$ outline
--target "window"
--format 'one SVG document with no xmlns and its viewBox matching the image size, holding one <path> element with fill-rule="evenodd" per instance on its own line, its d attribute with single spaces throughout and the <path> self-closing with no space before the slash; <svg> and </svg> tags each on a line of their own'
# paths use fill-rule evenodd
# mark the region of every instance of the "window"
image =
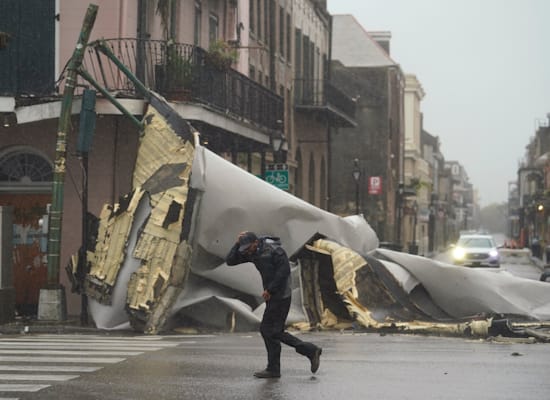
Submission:
<svg viewBox="0 0 550 400">
<path fill-rule="evenodd" d="M 263 12 L 264 18 L 264 38 L 266 43 L 269 43 L 269 36 L 270 32 L 269 27 L 270 29 L 269 20 L 269 0 L 265 0 L 264 3 L 264 14 Z M 275 12 L 274 8 L 272 12 Z M 275 1 L 273 0 L 271 0 L 271 1 Z"/>
<path fill-rule="evenodd" d="M 32 187 L 34 191 L 47 192 L 51 191 L 53 178 L 53 166 L 46 158 L 29 148 L 18 146 L 0 155 L 0 192 L 4 191 L 13 192 L 25 188 Z"/>
<path fill-rule="evenodd" d="M 288 145 L 290 146 L 292 141 L 291 132 L 291 115 L 292 111 L 291 96 L 291 90 L 287 88 L 286 98 L 284 102 L 285 108 L 285 127 L 284 127 Z"/>
<path fill-rule="evenodd" d="M 314 160 L 313 153 L 310 154 L 309 167 L 309 173 L 308 182 L 309 186 L 308 195 L 308 201 L 312 204 L 316 205 L 315 198 L 316 185 L 315 178 L 315 164 Z"/>
<path fill-rule="evenodd" d="M 170 11 L 170 37 L 174 39 L 177 35 L 176 28 L 178 26 L 177 21 L 178 2 L 172 2 L 170 6 L 171 6 Z"/>
<path fill-rule="evenodd" d="M 202 26 L 201 22 L 202 18 L 202 11 L 201 2 L 199 1 L 195 1 L 194 32 L 194 43 L 196 46 L 200 46 L 201 36 L 201 32 Z"/>
<path fill-rule="evenodd" d="M 280 6 L 279 15 L 279 53 L 281 57 L 284 57 L 285 55 L 284 47 L 285 43 L 285 29 L 284 25 L 285 19 L 285 15 L 284 8 Z"/>
<path fill-rule="evenodd" d="M 256 16 L 254 6 L 255 6 L 255 2 L 254 1 L 250 1 L 249 4 L 249 30 L 252 34 L 255 30 L 255 18 Z"/>
<path fill-rule="evenodd" d="M 255 80 L 256 78 L 255 67 L 251 65 L 249 68 L 249 77 L 251 80 Z"/>
<path fill-rule="evenodd" d="M 291 19 L 291 15 L 287 13 L 286 18 L 286 57 L 288 62 L 290 63 L 292 62 L 291 55 L 291 50 L 292 32 Z"/>
<path fill-rule="evenodd" d="M 210 44 L 214 42 L 218 39 L 219 33 L 219 22 L 218 17 L 215 13 L 210 13 L 209 20 L 209 42 Z"/>
<path fill-rule="evenodd" d="M 298 198 L 303 198 L 303 189 L 302 170 L 303 166 L 301 154 L 299 147 L 296 152 L 296 166 L 294 178 L 295 194 Z"/>
<path fill-rule="evenodd" d="M 262 37 L 262 15 L 261 11 L 262 7 L 262 0 L 256 0 L 257 2 L 257 6 L 256 10 L 257 14 L 257 33 L 258 39 L 261 39 Z M 250 0 L 253 1 L 255 0 Z"/>
<path fill-rule="evenodd" d="M 295 64 L 294 68 L 295 72 L 295 78 L 299 79 L 302 78 L 302 37 L 301 30 L 296 28 L 295 33 Z"/>
</svg>

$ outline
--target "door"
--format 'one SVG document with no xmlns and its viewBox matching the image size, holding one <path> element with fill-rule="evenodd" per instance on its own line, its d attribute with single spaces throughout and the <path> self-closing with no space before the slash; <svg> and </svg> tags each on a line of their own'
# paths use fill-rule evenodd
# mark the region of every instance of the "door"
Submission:
<svg viewBox="0 0 550 400">
<path fill-rule="evenodd" d="M 13 232 L 13 275 L 16 298 L 16 309 L 20 315 L 36 315 L 37 311 L 39 292 L 47 283 L 47 225 L 46 221 L 48 204 L 52 203 L 50 194 L 0 194 L 0 205 L 12 205 L 14 209 Z"/>
<path fill-rule="evenodd" d="M 47 218 L 48 206 L 52 200 L 51 190 L 53 174 L 51 163 L 39 153 L 28 147 L 15 147 L 0 153 L 0 206 L 13 206 L 13 243 L 1 245 L 11 245 L 13 252 L 13 275 L 16 298 L 16 309 L 19 314 L 29 316 L 37 314 L 39 293 L 40 289 L 44 287 L 47 282 Z"/>
</svg>

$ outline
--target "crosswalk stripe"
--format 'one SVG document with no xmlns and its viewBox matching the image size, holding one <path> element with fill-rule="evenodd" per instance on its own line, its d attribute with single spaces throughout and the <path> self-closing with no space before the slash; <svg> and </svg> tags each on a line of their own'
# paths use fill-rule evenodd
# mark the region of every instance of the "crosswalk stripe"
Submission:
<svg viewBox="0 0 550 400">
<path fill-rule="evenodd" d="M 196 343 L 195 341 L 187 342 L 177 342 L 163 341 L 149 342 L 143 341 L 133 342 L 126 340 L 97 340 L 75 339 L 65 339 L 43 338 L 30 339 L 26 338 L 11 338 L 7 339 L 0 339 L 0 343 L 7 342 L 34 343 L 38 341 L 45 343 L 60 343 L 64 344 L 77 343 L 96 344 L 113 345 L 126 345 L 148 347 L 175 347 L 182 343 L 191 344 Z"/>
<path fill-rule="evenodd" d="M 87 356 L 87 355 L 94 356 L 134 356 L 139 355 L 144 353 L 142 352 L 124 351 L 109 351 L 87 350 L 82 351 L 72 350 L 44 350 L 36 349 L 20 350 L 16 350 L 2 349 L 0 351 L 0 355 L 5 354 L 15 355 L 20 354 L 50 355 L 64 355 Z"/>
<path fill-rule="evenodd" d="M 103 363 L 112 364 L 124 361 L 127 358 L 107 357 L 45 357 L 23 356 L 0 356 L 0 362 L 31 362 L 54 363 L 52 362 L 61 363 Z"/>
<path fill-rule="evenodd" d="M 20 380 L 43 381 L 64 381 L 77 378 L 79 377 L 79 375 L 47 374 L 37 374 L 33 375 L 25 374 L 0 374 L 0 380 Z"/>
<path fill-rule="evenodd" d="M 0 341 L 0 351 L 4 349 L 19 349 L 36 348 L 59 349 L 88 349 L 91 347 L 96 350 L 102 350 L 106 351 L 110 349 L 121 351 L 155 351 L 164 348 L 160 346 L 154 347 L 143 347 L 125 346 L 123 347 L 111 344 L 107 346 L 103 345 L 91 346 L 87 343 L 71 343 L 67 344 L 55 343 L 56 344 L 37 342 L 24 343 L 14 342 L 4 342 Z"/>
<path fill-rule="evenodd" d="M 101 370 L 105 365 L 120 363 L 129 357 L 144 354 L 144 352 L 157 351 L 182 345 L 192 345 L 196 343 L 196 338 L 204 338 L 205 335 L 137 336 L 62 334 L 31 334 L 22 335 L 12 335 L 0 338 L 0 400 L 18 400 L 17 397 L 1 397 L 9 392 L 37 392 L 51 386 L 53 382 L 60 382 L 80 377 L 84 373 L 89 373 Z M 210 337 L 216 335 L 206 335 Z"/>
<path fill-rule="evenodd" d="M 37 372 L 94 372 L 101 369 L 101 367 L 83 366 L 61 365 L 0 365 L 0 371 L 14 371 Z"/>
<path fill-rule="evenodd" d="M 163 341 L 168 338 L 172 338 L 172 336 L 157 336 L 153 335 L 143 336 L 119 336 L 97 335 L 68 335 L 44 334 L 40 334 L 34 335 L 29 334 L 25 335 L 20 335 L 16 337 L 23 339 L 28 338 L 60 339 L 61 340 L 69 338 L 75 340 L 102 340 L 137 341 L 148 342 Z"/>
<path fill-rule="evenodd" d="M 23 384 L 0 384 L 0 392 L 36 392 L 43 389 L 50 387 L 51 385 L 24 384 Z"/>
</svg>

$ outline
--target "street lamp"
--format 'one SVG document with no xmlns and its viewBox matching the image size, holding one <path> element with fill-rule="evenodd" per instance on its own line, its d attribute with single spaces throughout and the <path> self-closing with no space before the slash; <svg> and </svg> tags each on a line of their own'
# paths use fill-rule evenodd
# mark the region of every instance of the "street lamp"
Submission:
<svg viewBox="0 0 550 400">
<path fill-rule="evenodd" d="M 416 200 L 415 199 L 412 206 L 413 216 L 413 232 L 412 241 L 409 249 L 409 253 L 412 254 L 418 254 L 418 246 L 416 243 L 417 218 L 418 210 L 418 204 Z"/>
<path fill-rule="evenodd" d="M 271 142 L 273 149 L 274 161 L 275 163 L 279 162 L 279 156 L 285 142 L 285 138 L 283 134 L 279 134 L 281 135 L 273 135 L 271 138 Z"/>
<path fill-rule="evenodd" d="M 436 218 L 436 205 L 438 197 L 436 193 L 432 193 L 430 197 L 429 213 L 428 230 L 428 251 L 430 254 L 433 253 L 435 246 L 435 240 Z"/>
<path fill-rule="evenodd" d="M 358 216 L 359 212 L 359 181 L 361 173 L 359 167 L 359 161 L 356 157 L 354 160 L 354 168 L 352 172 L 353 179 L 355 180 L 356 186 L 355 200 L 356 206 L 356 213 Z"/>
</svg>

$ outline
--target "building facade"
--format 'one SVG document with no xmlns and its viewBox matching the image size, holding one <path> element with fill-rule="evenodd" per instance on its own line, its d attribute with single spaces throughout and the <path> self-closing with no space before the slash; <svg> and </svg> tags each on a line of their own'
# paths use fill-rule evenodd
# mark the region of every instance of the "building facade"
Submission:
<svg viewBox="0 0 550 400">
<path fill-rule="evenodd" d="M 90 80 L 79 78 L 72 110 L 72 129 L 67 139 L 66 176 L 64 187 L 61 250 L 60 258 L 64 264 L 82 245 L 82 194 L 85 184 L 88 191 L 87 209 L 97 216 L 105 203 L 113 204 L 130 189 L 132 171 L 140 133 L 139 121 L 148 98 L 106 54 L 105 48 L 148 88 L 167 98 L 176 112 L 189 121 L 200 134 L 201 144 L 257 176 L 264 177 L 267 168 L 280 165 L 289 171 L 289 191 L 319 207 L 326 208 L 328 193 L 328 134 L 330 126 L 353 126 L 354 103 L 329 83 L 331 18 L 326 9 L 326 1 L 300 0 L 206 0 L 158 1 L 98 0 L 98 11 L 83 64 L 91 79 L 106 90 L 96 101 L 97 122 L 89 157 L 89 173 L 82 177 L 82 156 L 77 150 L 81 95 L 85 87 L 91 88 Z M 0 52 L 0 106 L 3 139 L 0 144 L 0 204 L 15 206 L 15 283 L 19 313 L 36 313 L 39 289 L 46 283 L 47 217 L 52 198 L 52 181 L 59 113 L 67 73 L 65 67 L 72 54 L 89 4 L 84 1 L 52 0 L 32 0 L 30 5 L 8 0 L 0 3 L 0 33 L 2 37 Z M 79 300 L 77 296 L 69 294 L 69 314 L 77 313 Z M 62 272 L 60 283 L 69 288 L 70 283 Z"/>
<path fill-rule="evenodd" d="M 400 207 L 397 195 L 403 172 L 403 105 L 404 75 L 399 66 L 389 55 L 389 33 L 377 32 L 371 36 L 351 15 L 337 15 L 333 17 L 332 68 L 332 80 L 355 100 L 357 127 L 332 129 L 330 136 L 331 149 L 330 192 L 330 211 L 340 215 L 348 215 L 356 212 L 363 214 L 383 242 L 400 242 Z"/>
</svg>

